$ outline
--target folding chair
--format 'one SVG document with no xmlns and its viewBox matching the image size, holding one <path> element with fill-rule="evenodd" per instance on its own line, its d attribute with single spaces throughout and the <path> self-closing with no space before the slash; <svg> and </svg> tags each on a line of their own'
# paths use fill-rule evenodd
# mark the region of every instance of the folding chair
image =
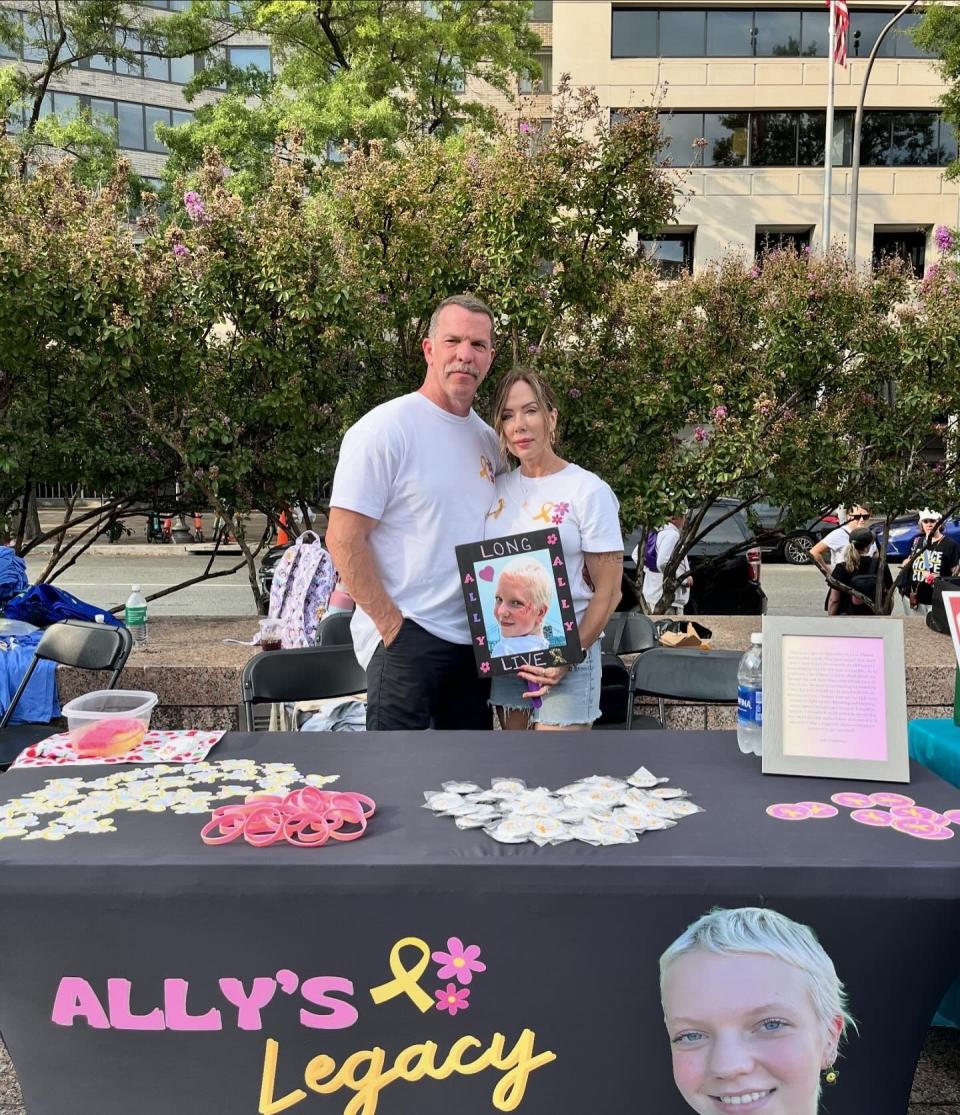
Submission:
<svg viewBox="0 0 960 1115">
<path fill-rule="evenodd" d="M 737 674 L 742 653 L 734 650 L 719 650 L 705 651 L 695 648 L 671 648 L 657 647 L 642 654 L 635 660 L 631 673 L 626 728 L 632 728 L 634 700 L 637 694 L 655 696 L 658 701 L 659 727 L 665 726 L 665 700 L 669 698 L 700 703 L 732 703 L 737 701 Z"/>
<path fill-rule="evenodd" d="M 246 730 L 254 731 L 254 706 L 258 704 L 303 701 L 346 696 L 366 691 L 365 672 L 356 659 L 352 646 L 319 646 L 264 652 L 255 655 L 245 665 L 241 680 L 242 699 Z"/>
<path fill-rule="evenodd" d="M 321 646 L 347 646 L 352 645 L 352 637 L 350 631 L 350 624 L 354 613 L 342 612 L 325 615 L 320 621 L 317 628 L 316 645 Z"/>
<path fill-rule="evenodd" d="M 612 730 L 625 728 L 628 716 L 627 704 L 630 699 L 630 671 L 619 656 L 646 652 L 657 645 L 657 633 L 654 625 L 647 615 L 641 612 L 615 612 L 606 624 L 601 646 L 601 671 L 600 716 L 593 726 L 595 730 Z"/>
<path fill-rule="evenodd" d="M 40 660 L 46 660 L 80 669 L 113 671 L 105 688 L 111 689 L 115 687 L 132 648 L 132 636 L 127 628 L 76 620 L 68 620 L 49 626 L 42 636 L 29 666 L 0 721 L 0 769 L 5 769 L 22 750 L 52 734 L 58 727 L 54 724 L 8 724 Z"/>
</svg>

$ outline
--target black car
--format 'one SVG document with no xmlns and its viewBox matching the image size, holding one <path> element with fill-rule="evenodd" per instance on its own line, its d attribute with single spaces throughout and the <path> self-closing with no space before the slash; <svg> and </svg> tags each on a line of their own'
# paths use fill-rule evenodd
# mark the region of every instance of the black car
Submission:
<svg viewBox="0 0 960 1115">
<path fill-rule="evenodd" d="M 779 554 L 788 563 L 794 565 L 804 565 L 812 563 L 808 551 L 839 525 L 839 518 L 833 513 L 810 519 L 796 526 L 791 526 L 783 507 L 761 502 L 750 505 L 749 518 L 756 526 L 757 545 L 763 553 Z"/>
<path fill-rule="evenodd" d="M 284 553 L 293 543 L 289 542 L 270 547 L 265 554 L 257 571 L 258 584 L 262 595 L 268 599 L 271 590 L 275 569 Z"/>
<path fill-rule="evenodd" d="M 756 545 L 745 513 L 742 509 L 719 522 L 739 501 L 722 499 L 714 502 L 707 511 L 703 525 L 709 528 L 705 536 L 693 546 L 688 555 L 693 581 L 691 597 L 684 611 L 689 614 L 722 615 L 738 614 L 759 615 L 767 612 L 767 598 L 760 584 L 760 552 Z M 639 527 L 624 538 L 624 575 L 632 584 L 625 585 L 620 610 L 628 610 L 638 605 L 636 585 L 637 567 L 632 555 L 643 534 Z M 729 553 L 739 547 L 739 552 Z"/>
</svg>

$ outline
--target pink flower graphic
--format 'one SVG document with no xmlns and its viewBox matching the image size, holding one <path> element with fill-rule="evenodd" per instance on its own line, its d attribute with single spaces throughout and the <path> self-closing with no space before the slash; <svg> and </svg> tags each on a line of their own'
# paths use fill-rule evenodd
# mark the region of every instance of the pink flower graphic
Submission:
<svg viewBox="0 0 960 1115">
<path fill-rule="evenodd" d="M 476 945 L 465 946 L 459 937 L 450 937 L 447 942 L 449 952 L 437 951 L 433 952 L 432 959 L 441 966 L 438 971 L 438 979 L 456 978 L 459 983 L 466 985 L 471 983 L 474 972 L 484 972 L 487 966 L 479 960 L 481 949 Z"/>
<path fill-rule="evenodd" d="M 490 668 L 490 664 L 487 662 L 482 662 L 480 665 L 481 672 L 485 673 L 489 672 Z"/>
<path fill-rule="evenodd" d="M 557 540 L 556 534 L 551 534 L 547 536 L 547 541 L 548 545 L 552 545 L 556 544 Z"/>
<path fill-rule="evenodd" d="M 445 989 L 438 989 L 433 993 L 437 999 L 436 1009 L 443 1011 L 448 1011 L 451 1017 L 455 1016 L 459 1010 L 467 1010 L 469 1006 L 468 999 L 471 991 L 467 988 L 459 988 L 453 983 L 448 983 Z"/>
</svg>

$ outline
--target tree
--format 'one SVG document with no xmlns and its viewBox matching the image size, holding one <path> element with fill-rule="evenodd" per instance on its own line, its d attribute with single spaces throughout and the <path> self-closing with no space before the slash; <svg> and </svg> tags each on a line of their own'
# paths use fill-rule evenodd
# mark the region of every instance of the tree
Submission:
<svg viewBox="0 0 960 1115">
<path fill-rule="evenodd" d="M 196 108 L 193 124 L 163 135 L 172 152 L 168 171 L 175 176 L 200 166 L 205 148 L 216 147 L 233 173 L 231 189 L 250 192 L 269 177 L 275 145 L 292 135 L 313 168 L 326 160 L 328 147 L 379 139 L 394 140 L 414 133 L 447 137 L 469 122 L 488 130 L 494 126 L 496 116 L 471 95 L 477 80 L 510 95 L 516 78 L 526 72 L 540 73 L 532 55 L 540 41 L 527 27 L 531 6 L 528 0 L 434 0 L 429 5 L 395 0 L 240 0 L 230 17 L 234 28 L 270 37 L 274 72 L 231 66 L 221 55 L 184 90 L 189 99 L 203 89 L 224 88 L 216 103 Z"/>
<path fill-rule="evenodd" d="M 115 122 L 91 117 L 89 112 L 75 109 L 66 113 L 50 111 L 50 84 L 93 60 L 99 66 L 119 63 L 130 73 L 142 72 L 145 59 L 153 57 L 180 57 L 211 49 L 234 35 L 226 4 L 207 3 L 187 12 L 161 16 L 147 7 L 118 0 L 22 0 L 0 7 L 0 48 L 16 57 L 13 64 L 0 68 L 0 122 L 6 119 L 6 131 L 18 149 L 17 172 L 24 177 L 28 167 L 42 159 L 72 155 L 74 175 L 91 185 L 109 177 L 116 155 Z"/>
<path fill-rule="evenodd" d="M 960 125 L 960 13 L 953 6 L 942 3 L 932 3 L 925 11 L 922 17 L 910 33 L 916 45 L 937 55 L 937 64 L 942 80 L 949 86 L 939 97 L 944 117 L 956 130 Z M 960 161 L 955 158 L 946 171 L 947 177 L 956 178 L 960 173 Z"/>
</svg>

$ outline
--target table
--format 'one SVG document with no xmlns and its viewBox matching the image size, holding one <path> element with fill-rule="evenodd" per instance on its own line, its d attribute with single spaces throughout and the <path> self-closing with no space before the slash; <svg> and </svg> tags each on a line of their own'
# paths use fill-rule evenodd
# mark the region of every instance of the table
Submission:
<svg viewBox="0 0 960 1115">
<path fill-rule="evenodd" d="M 960 787 L 960 728 L 950 719 L 932 719 L 912 719 L 908 724 L 909 756 L 955 786 Z"/>
<path fill-rule="evenodd" d="M 418 1115 L 493 1111 L 494 1088 L 521 1087 L 506 1055 L 526 1043 L 529 1058 L 550 1051 L 557 1058 L 530 1071 L 517 1109 L 527 1115 L 638 1111 L 680 1115 L 689 1111 L 674 1088 L 659 999 L 657 961 L 662 950 L 693 920 L 711 907 L 766 904 L 814 928 L 843 978 L 860 1031 L 847 1045 L 840 1082 L 830 1093 L 830 1115 L 905 1111 L 915 1063 L 933 1010 L 956 971 L 960 916 L 960 838 L 938 843 L 856 825 L 847 816 L 789 824 L 766 817 L 764 806 L 777 801 L 825 800 L 836 790 L 908 788 L 760 775 L 757 759 L 739 754 L 733 732 L 447 733 L 346 735 L 228 735 L 211 756 L 290 760 L 303 771 L 342 774 L 338 787 L 372 794 L 381 805 L 368 835 L 357 843 L 314 850 L 201 845 L 201 815 L 121 814 L 116 835 L 71 837 L 61 843 L 0 841 L 0 1028 L 18 1070 L 29 1115 L 197 1115 L 215 1112 Z M 638 844 L 619 847 L 502 845 L 422 809 L 422 793 L 448 779 L 512 775 L 554 786 L 591 773 L 628 774 L 642 763 L 687 790 L 706 809 L 669 831 L 643 834 Z M 389 960 L 397 941 L 416 937 L 437 951 L 453 936 L 480 946 L 487 971 L 473 977 L 469 1009 L 452 1017 L 433 1009 L 423 1014 L 404 992 L 375 1005 L 369 991 L 394 979 Z M 359 1088 L 382 1049 L 386 1074 L 402 1050 L 409 1076 L 423 1069 L 426 1041 L 478 1072 L 394 1082 L 363 1100 L 348 1087 L 322 1096 L 306 1087 L 305 1073 L 320 1087 L 347 1058 Z M 960 793 L 916 764 L 909 794 L 938 810 L 960 806 Z M 33 789 L 54 772 L 27 770 L 0 777 L 1 799 Z M 53 1001 L 69 985 L 88 1021 L 52 1022 Z M 421 956 L 412 945 L 393 954 L 399 974 Z M 421 981 L 427 997 L 446 982 L 430 972 Z M 500 1033 L 502 1069 L 485 1065 Z"/>
</svg>

